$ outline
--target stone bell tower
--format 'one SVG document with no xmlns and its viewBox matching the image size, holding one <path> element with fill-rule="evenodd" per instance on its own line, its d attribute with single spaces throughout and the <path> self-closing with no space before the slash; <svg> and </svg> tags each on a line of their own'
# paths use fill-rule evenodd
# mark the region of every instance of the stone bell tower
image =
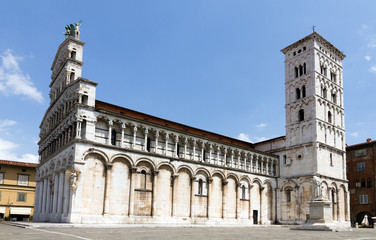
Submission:
<svg viewBox="0 0 376 240">
<path fill-rule="evenodd" d="M 297 212 L 298 218 L 294 220 L 300 222 L 319 217 L 321 222 L 334 221 L 346 221 L 348 217 L 348 195 L 346 175 L 344 115 L 343 97 L 342 61 L 346 56 L 329 42 L 316 32 L 313 33 L 281 50 L 285 56 L 285 86 L 286 130 L 285 147 L 281 155 L 280 181 L 282 186 L 289 183 L 292 187 L 287 194 L 291 194 L 291 191 L 295 192 L 298 208 Z M 323 212 L 325 216 L 315 216 L 317 208 L 309 204 L 316 199 L 326 202 Z M 291 197 L 281 197 L 282 201 L 288 201 Z M 281 192 L 286 188 L 282 187 Z"/>
</svg>

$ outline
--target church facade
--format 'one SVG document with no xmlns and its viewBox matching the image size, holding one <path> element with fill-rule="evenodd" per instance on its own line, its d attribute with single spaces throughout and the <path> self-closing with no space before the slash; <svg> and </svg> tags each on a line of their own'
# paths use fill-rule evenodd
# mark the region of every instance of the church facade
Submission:
<svg viewBox="0 0 376 240">
<path fill-rule="evenodd" d="M 286 136 L 254 144 L 181 124 L 97 100 L 96 95 L 97 83 L 81 77 L 84 42 L 79 40 L 79 24 L 76 25 L 58 49 L 51 68 L 50 105 L 41 121 L 39 148 L 40 161 L 38 165 L 34 220 L 40 222 L 90 223 L 160 223 L 185 224 L 243 224 L 304 223 L 316 218 L 312 215 L 315 199 L 325 203 L 327 215 L 319 221 L 349 223 L 349 203 L 345 160 L 342 61 L 345 55 L 316 32 L 281 50 L 285 55 L 286 85 Z"/>
</svg>

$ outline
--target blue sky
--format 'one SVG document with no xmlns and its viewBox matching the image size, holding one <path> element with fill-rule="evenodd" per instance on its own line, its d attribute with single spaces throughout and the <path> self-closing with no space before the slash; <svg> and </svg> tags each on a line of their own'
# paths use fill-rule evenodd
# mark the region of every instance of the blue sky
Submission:
<svg viewBox="0 0 376 240">
<path fill-rule="evenodd" d="M 153 0 L 145 1 L 13 1 L 2 0 L 0 10 L 1 33 L 0 47 L 0 159 L 35 162 L 37 158 L 39 125 L 49 104 L 50 68 L 58 46 L 64 39 L 64 26 L 82 19 L 81 40 L 85 42 L 83 77 L 98 82 L 97 99 L 167 119 L 232 137 L 245 139 L 253 142 L 285 135 L 284 88 L 284 58 L 281 49 L 311 33 L 313 24 L 319 33 L 347 55 L 343 63 L 346 136 L 347 145 L 363 142 L 368 138 L 376 138 L 375 124 L 376 54 L 376 1 L 249 1 L 224 1 L 220 0 L 206 1 Z"/>
</svg>

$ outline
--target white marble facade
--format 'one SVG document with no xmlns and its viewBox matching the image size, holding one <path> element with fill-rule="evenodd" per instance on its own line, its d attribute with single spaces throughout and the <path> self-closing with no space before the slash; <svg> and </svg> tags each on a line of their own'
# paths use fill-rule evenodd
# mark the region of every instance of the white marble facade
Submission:
<svg viewBox="0 0 376 240">
<path fill-rule="evenodd" d="M 96 100 L 96 83 L 81 77 L 82 59 L 84 42 L 79 40 L 78 30 L 75 37 L 69 37 L 60 45 L 52 66 L 50 104 L 41 123 L 39 148 L 40 162 L 38 166 L 34 221 L 45 222 L 90 223 L 153 223 L 244 224 L 303 223 L 309 216 L 308 202 L 319 195 L 332 199 L 333 221 L 348 221 L 348 191 L 344 164 L 344 139 L 342 71 L 341 60 L 345 56 L 316 32 L 283 50 L 286 56 L 286 136 L 256 144 L 252 144 L 213 133 L 176 123 Z M 320 63 L 328 67 L 326 71 L 336 71 L 338 82 L 329 81 L 318 72 Z M 321 87 L 326 89 L 333 101 L 327 100 L 323 95 Z M 298 118 L 302 107 L 305 111 L 304 120 Z M 332 111 L 331 119 L 326 119 L 326 111 Z M 296 65 L 298 69 L 298 77 L 294 76 Z M 331 165 L 326 164 L 329 156 Z M 301 95 L 298 99 L 297 87 Z M 295 56 L 301 47 L 300 55 Z"/>
</svg>

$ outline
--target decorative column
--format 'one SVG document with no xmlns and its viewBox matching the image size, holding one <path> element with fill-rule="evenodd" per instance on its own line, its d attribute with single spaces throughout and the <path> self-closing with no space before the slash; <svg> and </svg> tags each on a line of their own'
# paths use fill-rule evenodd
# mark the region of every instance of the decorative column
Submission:
<svg viewBox="0 0 376 240">
<path fill-rule="evenodd" d="M 132 149 L 135 149 L 136 145 L 136 138 L 137 130 L 137 126 L 135 126 L 133 132 L 134 130 L 134 133 L 132 145 Z"/>
<path fill-rule="evenodd" d="M 225 202 L 226 196 L 225 197 L 226 190 L 226 186 L 228 183 L 229 182 L 224 180 L 222 183 L 222 218 L 226 218 L 226 209 L 225 211 L 226 205 L 226 200 Z"/>
<path fill-rule="evenodd" d="M 219 165 L 219 160 L 220 152 L 220 148 L 218 145 L 216 149 L 217 153 L 217 157 L 214 163 Z"/>
<path fill-rule="evenodd" d="M 298 186 L 296 186 L 295 189 L 297 193 L 296 195 L 297 195 L 298 204 L 297 205 L 297 220 L 300 221 L 301 219 L 301 204 L 300 193 L 301 195 L 300 191 L 300 187 Z"/>
<path fill-rule="evenodd" d="M 134 214 L 134 187 L 135 181 L 137 170 L 137 168 L 131 168 L 130 174 L 131 174 L 130 190 L 129 199 L 129 216 L 133 216 Z"/>
<path fill-rule="evenodd" d="M 242 184 L 238 183 L 236 185 L 236 219 L 239 219 L 240 217 L 240 189 L 241 185 Z"/>
<path fill-rule="evenodd" d="M 192 176 L 191 179 L 191 191 L 190 208 L 190 216 L 192 220 L 194 217 L 194 212 L 195 208 L 194 207 L 195 191 L 196 191 L 195 187 L 195 183 L 196 177 Z"/>
<path fill-rule="evenodd" d="M 44 188 L 44 181 L 40 179 L 38 183 L 39 183 L 38 188 L 39 189 L 38 192 L 39 197 L 38 198 L 38 210 L 37 208 L 39 215 L 38 213 L 39 217 L 43 210 L 43 198 L 44 194 L 43 196 Z"/>
<path fill-rule="evenodd" d="M 76 126 L 77 126 L 76 129 L 76 139 L 81 139 L 81 125 L 82 121 L 81 119 L 77 119 Z"/>
<path fill-rule="evenodd" d="M 271 176 L 275 176 L 274 171 L 274 162 L 272 159 L 271 164 L 271 175 L 270 173 Z"/>
<path fill-rule="evenodd" d="M 237 162 L 237 168 L 241 169 L 242 168 L 241 163 L 241 154 L 239 151 Z"/>
<path fill-rule="evenodd" d="M 179 157 L 178 148 L 178 144 L 179 138 L 176 134 L 175 139 L 175 157 Z"/>
<path fill-rule="evenodd" d="M 126 127 L 126 125 L 124 124 L 122 124 L 121 129 L 121 138 L 120 147 L 124 147 L 124 131 Z"/>
<path fill-rule="evenodd" d="M 108 135 L 107 144 L 110 145 L 112 144 L 112 140 L 111 142 L 112 138 L 112 130 L 113 122 L 111 121 L 108 122 L 109 127 L 108 131 L 109 131 Z"/>
<path fill-rule="evenodd" d="M 144 144 L 143 148 L 145 148 L 142 150 L 147 151 L 147 145 L 148 133 L 148 129 L 145 129 L 144 136 L 145 134 L 144 140 Z"/>
<path fill-rule="evenodd" d="M 157 176 L 159 172 L 160 171 L 155 170 L 154 172 L 153 170 L 153 188 L 152 205 L 152 209 L 151 216 L 152 216 L 156 215 L 157 203 L 156 201 L 157 197 L 156 199 L 157 193 L 157 186 L 158 188 L 157 181 Z"/>
<path fill-rule="evenodd" d="M 188 140 L 189 139 L 185 138 L 184 143 L 184 159 L 186 159 L 187 149 Z"/>
<path fill-rule="evenodd" d="M 168 149 L 168 145 L 169 137 L 168 133 L 166 133 L 166 137 L 165 150 L 165 155 L 167 155 Z"/>
<path fill-rule="evenodd" d="M 251 183 L 249 186 L 249 199 L 248 197 L 249 201 L 249 211 L 248 215 L 249 213 L 249 218 L 252 222 L 253 225 L 252 217 L 253 218 L 252 203 L 251 198 L 252 200 L 251 195 L 251 194 L 253 186 Z"/>
<path fill-rule="evenodd" d="M 63 214 L 68 214 L 69 210 L 70 200 L 70 189 L 69 176 L 66 170 L 65 172 L 63 181 L 64 183 L 64 191 L 63 208 Z"/>
<path fill-rule="evenodd" d="M 195 160 L 196 144 L 196 140 L 193 140 L 193 149 L 192 156 L 192 160 Z"/>
<path fill-rule="evenodd" d="M 248 155 L 245 155 L 244 158 L 244 170 L 248 170 L 247 161 L 248 163 L 247 158 L 248 160 Z"/>
<path fill-rule="evenodd" d="M 176 212 L 176 207 L 174 201 L 176 192 L 175 189 L 176 180 L 175 179 L 180 175 L 172 175 L 171 178 L 171 185 L 172 189 L 171 200 L 171 217 L 174 217 L 176 215 L 175 210 Z"/>
<path fill-rule="evenodd" d="M 231 148 L 231 158 L 230 167 L 233 167 L 234 161 L 234 157 L 233 159 L 234 155 L 234 152 Z"/>
<path fill-rule="evenodd" d="M 224 160 L 223 165 L 226 166 L 227 166 L 227 149 L 224 149 Z"/>
<path fill-rule="evenodd" d="M 59 189 L 58 191 L 59 183 L 59 177 L 58 172 L 55 172 L 54 177 L 54 188 L 53 199 L 52 210 L 53 208 L 52 212 L 55 213 L 57 212 L 57 207 L 58 193 Z"/>
<path fill-rule="evenodd" d="M 260 194 L 260 224 L 262 224 L 262 220 L 263 214 L 262 215 L 263 209 L 263 203 L 262 205 L 263 197 L 263 191 L 265 188 L 266 187 L 261 187 L 260 185 L 260 192 L 259 190 Z"/>
<path fill-rule="evenodd" d="M 211 162 L 212 156 L 211 158 L 212 150 L 212 144 L 209 144 L 209 154 L 208 163 L 212 163 Z"/>
<path fill-rule="evenodd" d="M 48 178 L 47 185 L 46 204 L 47 202 L 46 207 L 46 213 L 50 213 L 50 207 L 51 201 L 50 192 L 51 182 L 49 178 L 50 177 L 46 177 Z"/>
<path fill-rule="evenodd" d="M 340 218 L 340 210 L 339 197 L 340 189 L 337 189 L 336 192 L 336 198 L 337 212 L 337 221 L 338 221 L 342 220 Z"/>
<path fill-rule="evenodd" d="M 201 146 L 201 161 L 204 162 L 205 161 L 204 150 L 204 143 L 202 143 Z"/>
<path fill-rule="evenodd" d="M 266 174 L 269 175 L 270 174 L 269 169 L 270 171 L 269 167 L 269 163 L 270 163 L 269 159 L 266 159 L 265 163 L 266 165 Z"/>
<path fill-rule="evenodd" d="M 45 176 L 45 179 L 43 181 L 43 190 L 42 205 L 42 213 L 46 213 L 47 205 L 47 194 L 48 176 Z"/>
<path fill-rule="evenodd" d="M 57 213 L 60 213 L 61 215 L 63 208 L 62 210 L 62 205 L 64 197 L 63 195 L 64 187 L 64 170 L 61 170 L 59 174 L 59 185 L 58 190 L 59 188 L 58 196 Z"/>
<path fill-rule="evenodd" d="M 210 211 L 212 211 L 211 200 L 211 185 L 213 184 L 211 184 L 213 180 L 212 178 L 208 178 L 207 183 L 208 186 L 207 187 L 208 191 L 207 189 L 207 218 L 210 218 L 212 216 L 212 212 Z"/>
<path fill-rule="evenodd" d="M 155 135 L 155 140 L 156 138 L 155 143 L 155 147 L 154 152 L 157 153 L 158 153 L 158 144 L 159 132 L 157 131 Z"/>
<path fill-rule="evenodd" d="M 110 172 L 112 168 L 112 163 L 107 163 L 105 167 L 105 172 L 106 170 L 105 177 L 105 181 L 104 198 L 104 209 L 103 213 L 105 214 L 109 214 L 109 209 L 110 195 L 111 177 L 111 172 Z"/>
</svg>

